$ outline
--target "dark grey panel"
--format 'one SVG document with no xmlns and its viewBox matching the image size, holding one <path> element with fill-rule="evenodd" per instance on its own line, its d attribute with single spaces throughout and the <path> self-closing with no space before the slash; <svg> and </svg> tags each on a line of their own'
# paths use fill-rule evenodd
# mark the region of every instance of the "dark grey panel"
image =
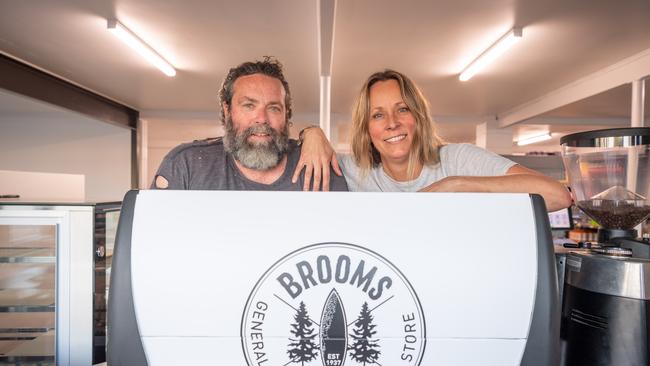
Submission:
<svg viewBox="0 0 650 366">
<path fill-rule="evenodd" d="M 531 194 L 536 226 L 538 269 L 538 274 L 535 301 L 531 325 L 521 365 L 542 365 L 555 366 L 560 364 L 560 310 L 558 284 L 554 252 L 549 222 L 545 203 L 542 197 L 536 194 Z"/>
<path fill-rule="evenodd" d="M 113 256 L 108 305 L 108 347 L 107 356 L 109 366 L 144 366 L 148 365 L 140 336 L 134 308 L 131 278 L 131 238 L 135 204 L 138 192 L 137 190 L 132 190 L 125 195 L 118 226 Z"/>
</svg>

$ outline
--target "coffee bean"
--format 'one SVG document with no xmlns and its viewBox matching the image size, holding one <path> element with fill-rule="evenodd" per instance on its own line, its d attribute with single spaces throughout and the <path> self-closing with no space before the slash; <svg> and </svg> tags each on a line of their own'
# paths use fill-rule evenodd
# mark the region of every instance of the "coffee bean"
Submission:
<svg viewBox="0 0 650 366">
<path fill-rule="evenodd" d="M 650 215 L 650 206 L 646 205 L 641 206 L 637 206 L 633 201 L 631 202 L 624 200 L 586 200 L 577 202 L 577 206 L 597 222 L 603 227 L 609 229 L 633 229 L 639 223 Z"/>
</svg>

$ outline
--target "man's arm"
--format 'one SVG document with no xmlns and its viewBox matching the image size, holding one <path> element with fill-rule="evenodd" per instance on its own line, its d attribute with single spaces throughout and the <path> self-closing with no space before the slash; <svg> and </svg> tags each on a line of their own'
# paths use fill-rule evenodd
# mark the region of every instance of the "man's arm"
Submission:
<svg viewBox="0 0 650 366">
<path fill-rule="evenodd" d="M 566 187 L 557 181 L 533 170 L 518 165 L 514 165 L 509 169 L 505 175 L 501 176 L 479 177 L 481 176 L 453 176 L 445 178 L 422 189 L 419 191 L 426 192 L 489 192 L 512 193 L 534 193 L 539 194 L 544 198 L 549 212 L 555 211 L 570 206 L 572 202 L 571 197 Z"/>
</svg>

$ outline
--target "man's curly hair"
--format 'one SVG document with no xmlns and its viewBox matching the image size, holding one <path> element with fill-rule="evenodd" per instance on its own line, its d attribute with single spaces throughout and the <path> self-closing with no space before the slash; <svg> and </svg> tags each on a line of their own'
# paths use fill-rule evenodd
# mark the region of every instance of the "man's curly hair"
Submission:
<svg viewBox="0 0 650 366">
<path fill-rule="evenodd" d="M 233 95 L 233 86 L 235 82 L 239 77 L 256 74 L 261 74 L 278 79 L 283 85 L 285 92 L 286 122 L 288 123 L 292 115 L 291 100 L 291 95 L 288 83 L 283 74 L 283 66 L 278 60 L 271 56 L 264 56 L 262 61 L 245 62 L 235 67 L 230 69 L 226 77 L 223 82 L 219 93 L 219 97 L 221 109 L 221 117 L 222 123 L 225 123 L 225 115 L 223 107 L 224 102 L 230 108 Z"/>
</svg>

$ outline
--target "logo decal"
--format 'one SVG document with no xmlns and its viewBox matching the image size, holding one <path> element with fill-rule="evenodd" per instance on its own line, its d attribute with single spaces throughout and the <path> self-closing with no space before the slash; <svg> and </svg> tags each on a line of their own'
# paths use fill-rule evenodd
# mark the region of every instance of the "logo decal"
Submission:
<svg viewBox="0 0 650 366">
<path fill-rule="evenodd" d="M 341 243 L 322 243 L 304 247 L 282 258 L 264 273 L 250 294 L 242 317 L 241 334 L 242 345 L 248 366 L 301 365 L 322 366 L 387 365 L 419 365 L 425 349 L 426 333 L 424 317 L 417 295 L 406 278 L 391 262 L 374 252 L 356 245 Z"/>
</svg>

